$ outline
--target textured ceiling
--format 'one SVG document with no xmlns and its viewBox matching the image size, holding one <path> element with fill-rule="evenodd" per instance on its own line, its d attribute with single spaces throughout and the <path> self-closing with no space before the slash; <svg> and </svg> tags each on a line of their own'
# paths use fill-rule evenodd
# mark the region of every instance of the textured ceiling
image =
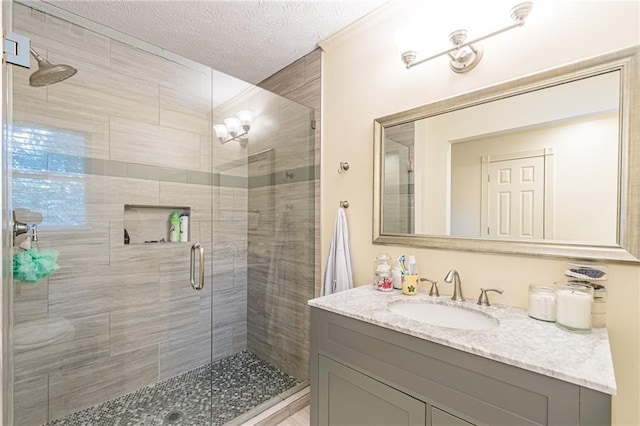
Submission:
<svg viewBox="0 0 640 426">
<path fill-rule="evenodd" d="M 99 23 L 248 82 L 257 83 L 315 49 L 318 42 L 340 30 L 382 4 L 385 0 L 355 0 L 327 1 L 319 0 L 259 1 L 175 0 L 171 1 L 127 0 L 43 0 L 48 3 Z"/>
</svg>

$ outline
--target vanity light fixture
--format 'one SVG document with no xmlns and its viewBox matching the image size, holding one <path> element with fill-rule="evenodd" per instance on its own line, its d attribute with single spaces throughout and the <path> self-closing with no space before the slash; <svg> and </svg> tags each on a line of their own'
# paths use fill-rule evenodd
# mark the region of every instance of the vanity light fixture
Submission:
<svg viewBox="0 0 640 426">
<path fill-rule="evenodd" d="M 238 112 L 236 117 L 232 117 L 224 119 L 224 124 L 217 124 L 213 126 L 213 128 L 219 141 L 223 144 L 234 140 L 238 141 L 243 148 L 247 146 L 248 142 L 248 133 L 250 129 L 253 117 L 251 112 L 246 110 Z"/>
<path fill-rule="evenodd" d="M 517 27 L 524 25 L 525 21 L 532 9 L 532 2 L 524 2 L 514 6 L 511 10 L 511 17 L 515 22 L 508 26 L 472 40 L 466 41 L 467 35 L 467 31 L 463 29 L 452 32 L 449 36 L 449 40 L 454 46 L 454 47 L 429 57 L 417 60 L 417 50 L 406 50 L 400 55 L 407 69 L 444 55 L 450 56 L 450 67 L 454 72 L 459 73 L 467 72 L 474 68 L 482 59 L 483 51 L 482 46 L 476 43 Z"/>
</svg>

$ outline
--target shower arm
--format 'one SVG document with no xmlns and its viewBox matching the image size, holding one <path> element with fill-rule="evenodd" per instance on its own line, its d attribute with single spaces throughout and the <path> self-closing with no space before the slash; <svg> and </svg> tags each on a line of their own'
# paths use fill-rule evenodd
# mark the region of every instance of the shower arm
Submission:
<svg viewBox="0 0 640 426">
<path fill-rule="evenodd" d="M 30 52 L 32 56 L 36 59 L 38 63 L 45 62 L 46 62 L 46 60 L 32 48 L 30 46 Z"/>
</svg>

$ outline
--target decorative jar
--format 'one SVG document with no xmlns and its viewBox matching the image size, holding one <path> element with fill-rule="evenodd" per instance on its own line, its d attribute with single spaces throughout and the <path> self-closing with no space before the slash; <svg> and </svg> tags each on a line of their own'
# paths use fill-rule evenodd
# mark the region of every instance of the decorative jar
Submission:
<svg viewBox="0 0 640 426">
<path fill-rule="evenodd" d="M 579 332 L 590 332 L 592 325 L 593 288 L 590 286 L 565 285 L 557 288 L 556 293 L 556 323 L 559 327 L 570 331 Z"/>
<path fill-rule="evenodd" d="M 556 319 L 556 290 L 554 286 L 550 285 L 529 284 L 528 309 L 528 315 L 533 318 L 544 321 L 554 322 Z"/>
<path fill-rule="evenodd" d="M 382 291 L 393 291 L 393 286 L 391 266 L 389 264 L 390 256 L 385 253 L 378 254 L 374 263 L 374 275 L 373 284 L 375 289 Z"/>
</svg>

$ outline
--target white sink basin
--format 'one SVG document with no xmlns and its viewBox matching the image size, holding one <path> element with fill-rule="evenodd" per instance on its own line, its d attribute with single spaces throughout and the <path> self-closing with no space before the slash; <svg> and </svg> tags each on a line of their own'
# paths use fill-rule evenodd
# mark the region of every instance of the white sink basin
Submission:
<svg viewBox="0 0 640 426">
<path fill-rule="evenodd" d="M 456 306 L 432 303 L 427 301 L 394 301 L 387 305 L 388 309 L 401 316 L 417 321 L 436 326 L 458 329 L 471 330 L 479 330 L 488 329 L 496 327 L 500 324 L 498 320 L 484 313 Z"/>
</svg>

